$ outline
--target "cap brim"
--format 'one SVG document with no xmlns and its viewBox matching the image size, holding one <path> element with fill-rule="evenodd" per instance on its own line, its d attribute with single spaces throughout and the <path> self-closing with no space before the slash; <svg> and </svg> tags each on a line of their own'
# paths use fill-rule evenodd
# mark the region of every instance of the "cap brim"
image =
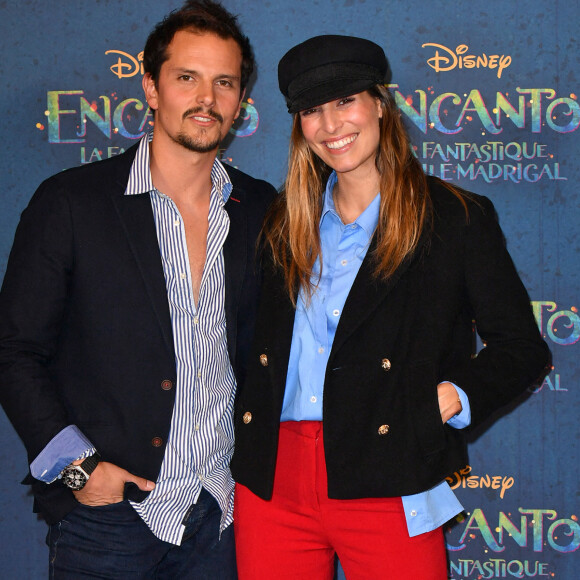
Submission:
<svg viewBox="0 0 580 580">
<path fill-rule="evenodd" d="M 377 80 L 361 79 L 335 79 L 313 86 L 308 87 L 301 92 L 297 93 L 291 101 L 287 101 L 288 108 L 288 112 L 292 114 L 338 99 L 359 93 L 369 89 L 377 84 Z"/>
</svg>

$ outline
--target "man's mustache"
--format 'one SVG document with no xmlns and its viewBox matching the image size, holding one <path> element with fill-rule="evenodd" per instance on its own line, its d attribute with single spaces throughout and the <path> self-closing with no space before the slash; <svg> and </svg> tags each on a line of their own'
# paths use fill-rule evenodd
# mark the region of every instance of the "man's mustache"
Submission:
<svg viewBox="0 0 580 580">
<path fill-rule="evenodd" d="M 201 113 L 208 116 L 217 121 L 223 124 L 223 118 L 220 114 L 216 112 L 211 109 L 207 110 L 207 111 L 202 108 L 204 107 L 198 107 L 192 108 L 184 112 L 183 116 L 183 120 L 191 116 Z"/>
</svg>

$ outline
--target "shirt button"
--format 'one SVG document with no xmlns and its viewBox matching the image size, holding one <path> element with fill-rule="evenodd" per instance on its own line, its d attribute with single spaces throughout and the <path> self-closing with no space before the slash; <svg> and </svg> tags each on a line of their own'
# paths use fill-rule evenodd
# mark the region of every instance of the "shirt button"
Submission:
<svg viewBox="0 0 580 580">
<path fill-rule="evenodd" d="M 193 322 L 196 326 L 199 322 L 199 319 L 196 315 L 193 319 Z"/>
<path fill-rule="evenodd" d="M 325 351 L 324 347 L 319 347 L 318 349 L 318 353 L 320 354 L 324 353 L 324 349 Z"/>
<path fill-rule="evenodd" d="M 162 447 L 160 446 L 164 443 L 163 442 L 162 438 L 158 437 L 154 437 L 151 441 L 151 444 L 155 447 Z"/>
<path fill-rule="evenodd" d="M 338 309 L 334 309 L 332 313 L 335 317 L 339 316 L 340 312 Z"/>
<path fill-rule="evenodd" d="M 316 396 L 312 396 L 310 399 L 310 400 L 312 403 L 316 403 L 317 402 L 317 398 Z"/>
<path fill-rule="evenodd" d="M 200 430 L 200 426 L 196 424 L 195 427 L 195 431 L 199 431 Z"/>
<path fill-rule="evenodd" d="M 344 260 L 341 260 L 341 264 L 342 266 L 346 266 L 348 262 L 346 259 L 342 259 Z"/>
<path fill-rule="evenodd" d="M 179 226 L 180 223 L 178 219 L 177 218 L 174 222 L 174 226 Z"/>
<path fill-rule="evenodd" d="M 416 510 L 412 510 L 410 513 L 411 516 L 413 517 L 417 516 L 417 512 Z"/>
<path fill-rule="evenodd" d="M 202 377 L 202 373 L 199 369 L 197 372 L 197 378 L 201 378 Z"/>
<path fill-rule="evenodd" d="M 259 358 L 261 365 L 265 367 L 268 366 L 268 358 L 266 354 L 261 354 Z"/>
<path fill-rule="evenodd" d="M 161 383 L 161 388 L 166 391 L 172 390 L 173 384 L 171 380 L 163 380 Z"/>
<path fill-rule="evenodd" d="M 181 279 L 185 279 L 186 278 L 186 274 L 185 273 L 181 273 L 180 276 Z"/>
<path fill-rule="evenodd" d="M 245 412 L 242 419 L 244 423 L 245 424 L 249 424 L 252 420 L 252 416 L 251 412 Z"/>
<path fill-rule="evenodd" d="M 391 362 L 388 358 L 384 358 L 381 362 L 381 367 L 382 365 L 383 370 L 388 371 L 391 369 Z"/>
</svg>

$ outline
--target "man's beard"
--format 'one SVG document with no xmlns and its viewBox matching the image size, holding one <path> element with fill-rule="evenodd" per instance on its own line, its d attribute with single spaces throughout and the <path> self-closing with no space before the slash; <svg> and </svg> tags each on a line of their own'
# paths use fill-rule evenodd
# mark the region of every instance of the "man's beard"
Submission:
<svg viewBox="0 0 580 580">
<path fill-rule="evenodd" d="M 209 142 L 202 137 L 207 133 L 202 128 L 201 136 L 195 137 L 182 132 L 179 132 L 173 140 L 190 151 L 198 153 L 207 153 L 217 149 L 221 140 L 221 131 L 219 132 L 217 137 Z M 223 123 L 223 117 L 218 113 L 210 109 L 209 111 L 205 111 L 200 106 L 186 111 L 183 115 L 183 120 L 186 120 L 190 116 L 203 112 L 206 115 L 217 121 L 221 124 Z"/>
<path fill-rule="evenodd" d="M 198 138 L 194 138 L 184 133 L 178 133 L 174 140 L 183 147 L 193 152 L 200 153 L 207 153 L 213 151 L 218 147 L 221 140 L 219 137 L 212 141 L 208 141 Z"/>
</svg>

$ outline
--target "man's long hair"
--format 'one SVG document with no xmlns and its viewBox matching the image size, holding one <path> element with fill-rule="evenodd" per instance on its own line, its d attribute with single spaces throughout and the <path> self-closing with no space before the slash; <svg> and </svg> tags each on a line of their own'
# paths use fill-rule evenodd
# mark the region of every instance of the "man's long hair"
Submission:
<svg viewBox="0 0 580 580">
<path fill-rule="evenodd" d="M 419 162 L 412 152 L 408 136 L 392 94 L 382 85 L 377 85 L 368 91 L 370 95 L 379 99 L 382 112 L 380 122 L 380 139 L 375 161 L 380 177 L 380 206 L 374 254 L 376 276 L 383 279 L 389 278 L 415 250 L 431 211 L 431 203 L 425 174 Z M 308 301 L 317 285 L 312 282 L 314 264 L 321 253 L 319 226 L 326 183 L 333 170 L 311 151 L 302 133 L 300 115 L 296 113 L 293 120 L 287 177 L 282 191 L 268 213 L 263 230 L 263 242 L 271 251 L 274 263 L 282 268 L 288 292 L 295 306 L 299 290 L 304 289 Z M 465 203 L 458 191 L 450 187 L 453 192 Z"/>
</svg>

